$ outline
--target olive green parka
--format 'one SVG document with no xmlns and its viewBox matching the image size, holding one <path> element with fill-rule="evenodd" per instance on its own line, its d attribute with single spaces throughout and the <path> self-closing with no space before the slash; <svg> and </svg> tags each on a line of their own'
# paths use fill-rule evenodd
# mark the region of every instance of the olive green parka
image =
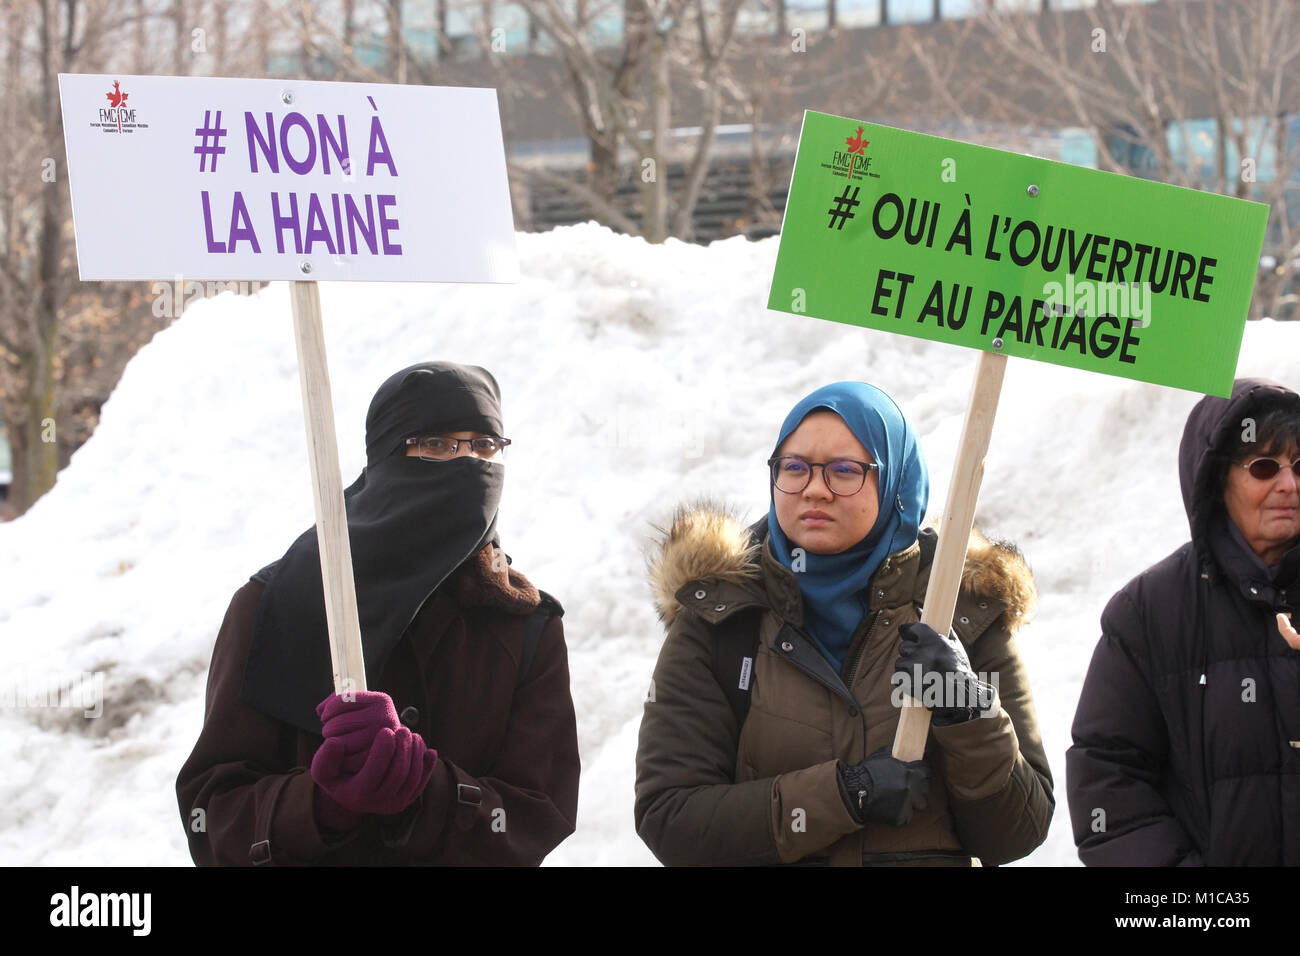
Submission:
<svg viewBox="0 0 1300 956">
<path fill-rule="evenodd" d="M 871 579 L 869 611 L 854 635 L 840 675 L 802 631 L 802 597 L 795 575 L 776 561 L 767 545 L 766 519 L 748 529 L 735 518 L 707 504 L 680 508 L 651 565 L 651 581 L 667 631 L 644 708 L 637 753 L 635 817 L 638 834 L 661 861 L 667 865 L 874 864 L 996 865 L 1021 858 L 1043 843 L 1054 807 L 1052 778 L 1038 729 L 1028 678 L 1013 637 L 1030 615 L 1037 596 L 1031 572 L 1016 548 L 972 534 L 953 624 L 976 672 L 997 686 L 1000 698 L 993 715 L 948 727 L 932 727 L 924 757 L 934 772 L 927 802 L 904 827 L 854 822 L 840 790 L 836 761 L 857 762 L 894 740 L 902 696 L 892 681 L 902 625 L 918 621 L 937 535 L 927 528 L 911 546 L 888 557 Z M 749 609 L 758 609 L 758 641 L 750 679 L 750 707 L 740 728 L 712 666 L 717 624 Z"/>
</svg>

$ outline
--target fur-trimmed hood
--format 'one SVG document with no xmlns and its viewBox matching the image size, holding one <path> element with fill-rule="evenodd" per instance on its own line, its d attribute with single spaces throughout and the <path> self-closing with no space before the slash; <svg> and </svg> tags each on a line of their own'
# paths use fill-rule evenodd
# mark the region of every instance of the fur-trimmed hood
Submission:
<svg viewBox="0 0 1300 956">
<path fill-rule="evenodd" d="M 667 527 L 656 528 L 660 536 L 650 560 L 648 572 L 659 616 L 670 624 L 681 607 L 676 596 L 682 586 L 693 580 L 713 580 L 761 588 L 761 550 L 766 528 L 745 526 L 734 512 L 712 501 L 686 503 L 677 509 Z M 1031 619 L 1038 599 L 1033 575 L 1018 548 L 1010 542 L 990 539 L 974 528 L 970 537 L 963 574 L 963 590 L 978 597 L 992 597 L 1004 605 L 1007 628 L 1013 634 Z"/>
</svg>

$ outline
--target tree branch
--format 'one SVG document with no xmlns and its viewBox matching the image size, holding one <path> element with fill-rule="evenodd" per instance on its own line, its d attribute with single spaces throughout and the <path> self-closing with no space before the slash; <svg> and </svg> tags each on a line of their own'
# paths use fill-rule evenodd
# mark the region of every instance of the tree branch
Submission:
<svg viewBox="0 0 1300 956">
<path fill-rule="evenodd" d="M 519 175 L 557 187 L 591 205 L 602 223 L 634 236 L 640 236 L 641 232 L 635 223 L 623 213 L 588 187 L 538 166 L 527 166 L 511 162 L 508 167 L 512 175 Z"/>
</svg>

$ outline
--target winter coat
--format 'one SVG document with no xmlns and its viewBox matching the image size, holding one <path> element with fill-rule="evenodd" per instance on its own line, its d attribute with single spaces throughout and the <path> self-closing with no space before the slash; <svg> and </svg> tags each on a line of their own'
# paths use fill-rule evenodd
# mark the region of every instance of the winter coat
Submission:
<svg viewBox="0 0 1300 956">
<path fill-rule="evenodd" d="M 536 865 L 575 829 L 579 771 L 576 727 L 561 618 L 552 617 L 542 633 L 530 668 L 520 684 L 520 654 L 529 613 L 539 605 L 539 593 L 525 577 L 494 558 L 490 544 L 442 585 L 416 615 L 379 675 L 368 675 L 369 689 L 389 693 L 403 723 L 438 752 L 432 778 L 414 805 L 392 817 L 368 816 L 359 828 L 333 840 L 314 821 L 310 763 L 323 738 L 268 717 L 244 704 L 239 693 L 262 585 L 254 579 L 236 591 L 215 643 L 208 681 L 204 726 L 194 750 L 177 777 L 177 796 L 193 859 L 198 865 L 299 864 L 336 865 L 469 864 Z"/>
<path fill-rule="evenodd" d="M 700 508 L 680 511 L 652 567 L 652 582 L 667 631 L 643 713 L 637 757 L 635 816 L 638 833 L 659 859 L 668 865 L 741 865 L 789 863 L 970 865 L 974 856 L 988 866 L 1024 857 L 1044 840 L 1054 804 L 1050 771 L 1039 734 L 1028 680 L 1012 636 L 1029 615 L 1036 594 L 1031 573 L 1016 550 L 973 534 L 953 623 L 976 671 L 996 675 L 1001 700 L 995 716 L 931 730 L 924 756 L 934 772 L 927 805 L 904 827 L 855 822 L 841 794 L 836 761 L 855 763 L 893 741 L 901 710 L 891 701 L 901 625 L 918 620 L 937 536 L 927 529 L 913 545 L 888 557 L 871 579 L 869 612 L 854 634 L 841 676 L 801 631 L 804 601 L 793 573 L 778 563 L 767 545 L 766 519 L 748 529 L 723 513 Z M 740 728 L 711 664 L 718 624 L 748 611 L 758 632 L 749 710 Z"/>
<path fill-rule="evenodd" d="M 1276 612 L 1294 609 L 1300 589 L 1300 544 L 1287 553 L 1273 582 L 1250 560 L 1234 560 L 1234 546 L 1214 527 L 1223 493 L 1215 487 L 1211 451 L 1225 430 L 1237 429 L 1258 382 L 1244 380 L 1228 402 L 1199 406 L 1187 423 L 1178 461 L 1183 495 L 1193 539 L 1128 583 L 1109 601 L 1101 617 L 1101 634 L 1079 699 L 1066 764 L 1068 802 L 1079 856 L 1086 865 L 1300 865 L 1300 655 L 1277 633 Z"/>
</svg>

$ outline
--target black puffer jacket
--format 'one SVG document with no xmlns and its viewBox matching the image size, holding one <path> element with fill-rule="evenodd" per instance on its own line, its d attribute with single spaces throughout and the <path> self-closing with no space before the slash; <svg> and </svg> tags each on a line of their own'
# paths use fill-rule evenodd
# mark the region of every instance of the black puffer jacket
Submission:
<svg viewBox="0 0 1300 956">
<path fill-rule="evenodd" d="M 1192 409 L 1180 447 L 1180 477 L 1193 540 L 1131 581 L 1111 599 L 1102 616 L 1102 632 L 1078 703 L 1066 762 L 1068 798 L 1076 845 L 1086 865 L 1300 865 L 1300 652 L 1290 648 L 1277 631 L 1276 612 L 1292 612 L 1300 597 L 1300 544 L 1290 548 L 1272 578 L 1232 540 L 1217 483 L 1213 454 L 1265 388 L 1290 392 L 1275 383 L 1246 379 L 1237 381 L 1230 399 L 1208 398 Z"/>
</svg>

